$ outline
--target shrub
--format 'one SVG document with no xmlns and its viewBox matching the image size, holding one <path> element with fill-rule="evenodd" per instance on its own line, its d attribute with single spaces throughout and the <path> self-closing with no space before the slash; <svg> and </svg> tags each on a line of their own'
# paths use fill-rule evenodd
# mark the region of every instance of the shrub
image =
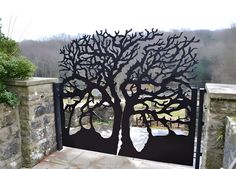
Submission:
<svg viewBox="0 0 236 169">
<path fill-rule="evenodd" d="M 7 91 L 5 84 L 4 86 L 4 81 L 12 79 L 25 79 L 33 75 L 34 71 L 35 71 L 35 67 L 29 60 L 24 57 L 20 56 L 16 57 L 9 56 L 3 53 L 0 53 L 0 103 L 5 103 L 10 106 L 13 107 L 17 105 L 18 101 L 18 100 L 15 94 L 11 92 Z"/>
<path fill-rule="evenodd" d="M 32 76 L 35 71 L 35 67 L 27 58 L 20 56 L 20 52 L 19 47 L 17 42 L 6 37 L 5 36 L 1 31 L 1 23 L 0 25 L 0 103 L 5 103 L 10 106 L 13 107 L 17 105 L 18 101 L 17 96 L 13 93 L 7 90 L 6 86 L 4 85 L 4 81 L 12 79 L 25 79 L 31 76 Z"/>
<path fill-rule="evenodd" d="M 3 53 L 7 54 L 9 56 L 19 56 L 20 54 L 20 50 L 16 41 L 10 39 L 3 36 L 4 37 L 0 37 L 0 52 Z"/>
<path fill-rule="evenodd" d="M 0 52 L 0 81 L 3 81 L 9 79 L 24 79 L 29 77 L 32 76 L 35 70 L 35 66 L 27 59 L 24 57 L 18 56 L 20 57 L 10 57 L 4 54 L 1 54 Z"/>
<path fill-rule="evenodd" d="M 3 34 L 2 31 L 2 26 L 0 22 L 0 53 L 4 53 L 8 55 L 9 56 L 19 56 L 20 54 L 20 50 L 17 42 L 11 39 L 10 39 Z M 0 20 L 1 22 L 1 17 Z"/>
</svg>

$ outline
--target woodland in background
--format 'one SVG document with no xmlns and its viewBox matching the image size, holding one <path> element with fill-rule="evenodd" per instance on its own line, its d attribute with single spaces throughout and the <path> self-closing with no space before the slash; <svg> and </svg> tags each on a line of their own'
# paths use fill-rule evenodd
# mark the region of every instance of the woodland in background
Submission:
<svg viewBox="0 0 236 169">
<path fill-rule="evenodd" d="M 198 50 L 198 54 L 199 64 L 196 72 L 199 77 L 195 80 L 198 82 L 206 82 L 229 83 L 236 83 L 236 27 L 232 27 L 232 28 L 213 31 L 205 30 L 198 30 L 192 31 L 184 30 L 184 35 L 189 37 L 196 36 L 197 39 L 200 39 L 200 43 L 197 44 Z M 70 40 L 82 36 L 81 34 L 76 37 L 72 37 L 68 35 L 62 34 L 46 39 L 37 41 L 27 40 L 20 42 L 20 47 L 22 54 L 28 58 L 37 66 L 37 70 L 35 76 L 42 77 L 58 77 L 59 68 L 58 67 L 58 62 L 62 57 L 59 53 L 61 48 L 65 45 L 69 43 Z M 165 32 L 165 34 L 181 32 L 177 30 L 175 30 L 171 32 Z"/>
</svg>

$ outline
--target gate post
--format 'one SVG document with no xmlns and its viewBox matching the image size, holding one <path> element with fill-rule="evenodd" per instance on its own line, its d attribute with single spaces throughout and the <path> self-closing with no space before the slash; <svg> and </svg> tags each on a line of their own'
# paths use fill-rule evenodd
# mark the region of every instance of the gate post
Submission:
<svg viewBox="0 0 236 169">
<path fill-rule="evenodd" d="M 203 114 L 204 100 L 204 96 L 205 90 L 204 88 L 200 88 L 199 99 L 199 105 L 198 114 L 197 135 L 196 155 L 195 168 L 195 169 L 199 169 L 200 163 L 200 158 L 202 154 L 201 151 L 201 145 L 202 129 L 203 124 L 204 126 L 203 119 Z"/>
<path fill-rule="evenodd" d="M 31 77 L 33 78 L 22 80 L 12 80 L 7 82 L 7 86 L 9 90 L 17 94 L 20 101 L 18 108 L 19 109 L 19 113 L 21 140 L 22 162 L 22 167 L 30 168 L 37 164 L 44 158 L 48 155 L 56 151 L 56 144 L 55 123 L 55 119 L 53 97 L 53 85 L 51 85 L 59 79 L 55 78 L 47 78 Z"/>
<path fill-rule="evenodd" d="M 61 119 L 62 103 L 61 92 L 62 94 L 62 84 L 60 83 L 53 83 L 54 100 L 55 113 L 55 117 L 56 133 L 57 149 L 57 150 L 61 150 L 63 148 L 62 139 L 62 134 Z"/>
<path fill-rule="evenodd" d="M 236 115 L 236 85 L 228 84 L 221 84 L 207 83 L 206 86 L 207 96 L 206 94 L 206 99 L 207 110 L 205 114 L 205 120 L 206 127 L 204 127 L 204 145 L 202 161 L 202 169 L 220 169 L 223 165 L 224 134 L 226 119 L 227 115 L 228 116 Z"/>
</svg>

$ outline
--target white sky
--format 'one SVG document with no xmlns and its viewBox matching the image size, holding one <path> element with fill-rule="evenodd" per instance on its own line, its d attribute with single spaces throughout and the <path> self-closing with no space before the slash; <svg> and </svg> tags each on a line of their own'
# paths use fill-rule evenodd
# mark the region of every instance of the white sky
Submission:
<svg viewBox="0 0 236 169">
<path fill-rule="evenodd" d="M 81 33 L 94 33 L 95 30 L 108 29 L 108 31 L 121 30 L 133 28 L 135 30 L 139 30 L 157 28 L 160 30 L 183 29 L 208 29 L 212 30 L 226 28 L 231 26 L 231 24 L 236 23 L 236 0 L 0 0 L 0 18 L 2 18 L 1 23 L 3 27 L 3 32 L 10 37 L 18 41 L 26 39 L 37 39 L 63 33 L 74 35 Z"/>
</svg>

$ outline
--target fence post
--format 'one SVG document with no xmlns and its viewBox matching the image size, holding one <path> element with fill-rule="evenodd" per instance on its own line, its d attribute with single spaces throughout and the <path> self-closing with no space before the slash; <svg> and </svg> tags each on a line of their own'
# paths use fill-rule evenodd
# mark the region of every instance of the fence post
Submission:
<svg viewBox="0 0 236 169">
<path fill-rule="evenodd" d="M 61 96 L 62 90 L 62 84 L 60 83 L 53 83 L 54 100 L 55 114 L 56 133 L 57 149 L 57 150 L 61 150 L 63 148 L 62 137 L 62 131 L 61 122 L 62 100 Z"/>
</svg>

